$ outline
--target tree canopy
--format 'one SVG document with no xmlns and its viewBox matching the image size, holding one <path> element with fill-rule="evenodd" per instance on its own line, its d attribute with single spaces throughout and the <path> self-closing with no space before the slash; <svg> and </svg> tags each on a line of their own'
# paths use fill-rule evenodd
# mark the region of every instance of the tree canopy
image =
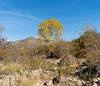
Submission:
<svg viewBox="0 0 100 86">
<path fill-rule="evenodd" d="M 63 30 L 63 27 L 61 23 L 55 19 L 54 18 L 50 18 L 52 19 L 42 21 L 42 23 L 40 23 L 38 27 L 39 27 L 38 31 L 38 35 L 40 39 L 47 40 L 56 40 L 61 39 L 62 34 Z"/>
</svg>

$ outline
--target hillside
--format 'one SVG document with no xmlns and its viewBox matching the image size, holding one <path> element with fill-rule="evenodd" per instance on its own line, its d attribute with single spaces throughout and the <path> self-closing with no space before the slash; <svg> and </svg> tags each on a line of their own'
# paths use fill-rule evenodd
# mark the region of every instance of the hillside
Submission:
<svg viewBox="0 0 100 86">
<path fill-rule="evenodd" d="M 80 36 L 80 38 L 72 40 L 73 41 L 68 42 L 62 41 L 64 40 L 54 41 L 46 41 L 35 39 L 32 37 L 27 38 L 23 40 L 19 40 L 14 42 L 1 41 L 0 48 L 1 49 L 0 56 L 0 86 L 100 86 L 100 38 L 100 33 L 95 32 L 91 30 L 90 31 L 84 32 L 84 34 Z"/>
</svg>

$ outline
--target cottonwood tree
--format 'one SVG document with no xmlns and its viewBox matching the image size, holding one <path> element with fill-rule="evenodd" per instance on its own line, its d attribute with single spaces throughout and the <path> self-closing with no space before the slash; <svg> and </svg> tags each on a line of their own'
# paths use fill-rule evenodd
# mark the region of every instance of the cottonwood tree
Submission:
<svg viewBox="0 0 100 86">
<path fill-rule="evenodd" d="M 40 39 L 49 41 L 50 40 L 56 40 L 61 39 L 62 34 L 63 30 L 63 27 L 61 23 L 55 19 L 53 18 L 52 18 L 48 20 L 44 20 L 41 24 L 40 23 L 38 27 L 39 27 L 38 31 L 38 35 Z"/>
<path fill-rule="evenodd" d="M 43 46 L 43 43 L 46 48 L 45 48 L 41 50 L 47 53 L 45 54 L 47 57 L 48 58 L 60 58 L 60 56 L 58 56 L 57 52 L 58 54 L 59 50 L 61 50 L 61 48 L 59 49 L 58 50 L 59 46 L 58 48 L 57 44 L 59 41 L 57 40 L 61 40 L 62 35 L 63 31 L 63 27 L 61 23 L 54 18 L 50 18 L 52 19 L 42 21 L 39 25 L 38 28 L 39 26 L 38 31 L 38 36 L 40 40 L 39 41 L 39 49 L 40 51 L 40 46 Z"/>
</svg>

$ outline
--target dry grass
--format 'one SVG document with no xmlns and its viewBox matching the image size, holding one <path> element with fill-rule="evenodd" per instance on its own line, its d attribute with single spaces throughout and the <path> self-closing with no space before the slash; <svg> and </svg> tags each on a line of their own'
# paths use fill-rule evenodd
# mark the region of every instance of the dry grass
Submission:
<svg viewBox="0 0 100 86">
<path fill-rule="evenodd" d="M 19 82 L 17 86 L 39 86 L 40 82 L 39 84 L 40 80 L 40 77 L 38 76 L 34 76 L 28 79 L 24 80 L 23 79 L 20 83 Z"/>
</svg>

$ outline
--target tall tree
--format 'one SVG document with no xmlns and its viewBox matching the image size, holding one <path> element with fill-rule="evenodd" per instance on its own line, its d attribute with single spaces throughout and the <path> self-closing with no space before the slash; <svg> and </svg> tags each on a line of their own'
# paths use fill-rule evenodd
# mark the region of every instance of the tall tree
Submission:
<svg viewBox="0 0 100 86">
<path fill-rule="evenodd" d="M 63 27 L 61 23 L 55 19 L 53 18 L 51 18 L 51 19 L 43 21 L 40 25 L 39 23 L 38 35 L 40 39 L 47 40 L 56 40 L 61 39 L 62 33 L 63 31 Z"/>
</svg>

